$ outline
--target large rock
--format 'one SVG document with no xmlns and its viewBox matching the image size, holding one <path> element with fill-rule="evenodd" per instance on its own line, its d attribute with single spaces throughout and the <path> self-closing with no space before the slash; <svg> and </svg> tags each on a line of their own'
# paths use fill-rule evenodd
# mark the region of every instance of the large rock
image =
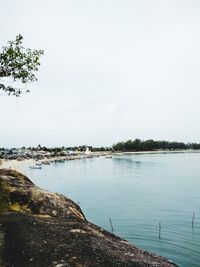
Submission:
<svg viewBox="0 0 200 267">
<path fill-rule="evenodd" d="M 27 177 L 15 171 L 4 169 L 0 171 L 0 267 L 50 267 L 81 266 L 86 267 L 105 266 L 120 266 L 151 267 L 155 266 L 164 267 L 171 267 L 176 265 L 163 258 L 137 248 L 124 240 L 87 221 L 79 206 L 69 199 L 61 195 L 43 190 L 34 185 Z"/>
</svg>

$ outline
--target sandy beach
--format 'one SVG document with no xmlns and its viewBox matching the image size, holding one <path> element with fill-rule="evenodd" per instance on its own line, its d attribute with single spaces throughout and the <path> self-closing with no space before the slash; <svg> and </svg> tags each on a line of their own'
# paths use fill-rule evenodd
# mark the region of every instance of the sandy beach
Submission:
<svg viewBox="0 0 200 267">
<path fill-rule="evenodd" d="M 24 173 L 24 166 L 30 165 L 28 166 L 30 166 L 35 164 L 35 160 L 31 159 L 24 160 L 20 161 L 16 160 L 8 160 L 2 159 L 0 165 L 0 169 L 7 168 L 9 169 L 13 169 L 18 171 Z"/>
<path fill-rule="evenodd" d="M 106 156 L 112 153 L 109 152 L 99 153 L 100 152 L 96 152 L 85 155 L 76 155 L 72 156 L 58 157 L 44 158 L 40 160 L 36 161 L 35 159 L 27 159 L 19 160 L 1 159 L 0 162 L 0 169 L 6 168 L 9 169 L 13 169 L 25 174 L 25 168 L 27 171 L 27 167 L 33 166 L 37 163 L 41 163 L 46 162 L 52 163 L 56 161 L 61 161 L 78 160 L 90 158 L 94 157 L 105 156 Z"/>
</svg>

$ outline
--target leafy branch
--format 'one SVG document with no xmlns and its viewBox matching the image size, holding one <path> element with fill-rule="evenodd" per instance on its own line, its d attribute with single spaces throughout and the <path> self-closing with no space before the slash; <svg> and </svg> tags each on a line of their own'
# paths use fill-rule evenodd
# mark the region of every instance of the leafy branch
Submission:
<svg viewBox="0 0 200 267">
<path fill-rule="evenodd" d="M 38 81 L 34 73 L 37 72 L 40 65 L 40 57 L 44 54 L 44 50 L 31 50 L 30 48 L 26 48 L 22 46 L 23 36 L 19 34 L 16 37 L 15 41 L 8 41 L 8 45 L 2 48 L 2 52 L 0 54 L 0 78 L 6 77 L 7 78 L 11 78 L 13 82 L 19 81 L 24 84 L 31 82 Z M 22 89 L 11 86 L 7 86 L 0 83 L 0 90 L 4 91 L 10 95 L 20 96 L 23 91 Z M 29 89 L 24 91 L 29 92 Z"/>
</svg>

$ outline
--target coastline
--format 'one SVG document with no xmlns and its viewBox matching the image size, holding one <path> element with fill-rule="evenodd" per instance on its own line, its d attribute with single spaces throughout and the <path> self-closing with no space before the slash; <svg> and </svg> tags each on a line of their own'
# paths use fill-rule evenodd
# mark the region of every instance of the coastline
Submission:
<svg viewBox="0 0 200 267">
<path fill-rule="evenodd" d="M 31 164 L 34 164 L 35 160 L 31 159 L 25 159 L 21 161 L 16 160 L 2 159 L 1 160 L 0 169 L 13 169 L 18 171 L 22 171 L 21 167 L 24 163 L 29 164 L 27 163 Z"/>
<path fill-rule="evenodd" d="M 14 159 L 0 159 L 0 169 L 11 169 L 24 173 L 24 167 L 29 165 L 29 167 L 35 165 L 33 164 L 39 163 L 44 164 L 42 163 L 47 162 L 50 164 L 61 161 L 62 162 L 72 160 L 78 160 L 91 158 L 96 157 L 116 156 L 127 155 L 138 155 L 147 154 L 145 155 L 152 154 L 189 154 L 200 153 L 200 150 L 158 150 L 154 151 L 139 151 L 127 152 L 129 151 L 123 152 L 125 151 L 114 152 L 108 151 L 110 152 L 94 152 L 87 154 L 79 154 L 71 156 L 66 156 L 50 157 L 46 157 L 40 160 L 30 159 L 32 158 L 20 160 Z"/>
<path fill-rule="evenodd" d="M 111 155 L 111 152 L 91 152 L 93 153 L 83 154 L 79 154 L 71 156 L 66 156 L 48 157 L 44 157 L 44 158 L 40 160 L 30 159 L 32 158 L 19 160 L 15 159 L 4 159 L 6 158 L 0 159 L 0 169 L 11 169 L 24 173 L 24 168 L 22 167 L 33 166 L 38 163 L 41 164 L 45 164 L 43 163 L 48 162 L 48 164 L 51 164 L 55 162 L 61 162 L 73 160 L 90 159 L 90 158 L 106 156 Z"/>
<path fill-rule="evenodd" d="M 112 232 L 109 232 L 98 226 L 88 221 L 79 205 L 72 200 L 60 194 L 51 192 L 37 186 L 26 176 L 13 170 L 2 169 L 0 172 L 0 194 L 1 198 L 0 213 L 0 251 L 5 253 L 0 253 L 0 265 L 25 267 L 42 266 L 64 266 L 96 266 L 108 266 L 113 267 L 117 266 L 142 267 L 146 266 L 153 267 L 172 267 L 177 265 L 169 259 L 139 248 L 118 236 Z"/>
<path fill-rule="evenodd" d="M 184 154 L 195 153 L 200 153 L 200 150 L 157 150 L 155 151 L 132 151 L 128 152 L 130 151 L 125 151 L 113 152 L 112 155 L 116 155 L 137 154 L 181 154 L 186 153 Z"/>
</svg>

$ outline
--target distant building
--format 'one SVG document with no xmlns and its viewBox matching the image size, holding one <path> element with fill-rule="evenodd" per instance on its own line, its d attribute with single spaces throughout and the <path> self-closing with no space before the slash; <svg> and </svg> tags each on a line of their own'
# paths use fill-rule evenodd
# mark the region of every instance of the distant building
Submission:
<svg viewBox="0 0 200 267">
<path fill-rule="evenodd" d="M 91 152 L 87 146 L 86 149 L 85 154 L 87 155 L 91 153 Z"/>
</svg>

